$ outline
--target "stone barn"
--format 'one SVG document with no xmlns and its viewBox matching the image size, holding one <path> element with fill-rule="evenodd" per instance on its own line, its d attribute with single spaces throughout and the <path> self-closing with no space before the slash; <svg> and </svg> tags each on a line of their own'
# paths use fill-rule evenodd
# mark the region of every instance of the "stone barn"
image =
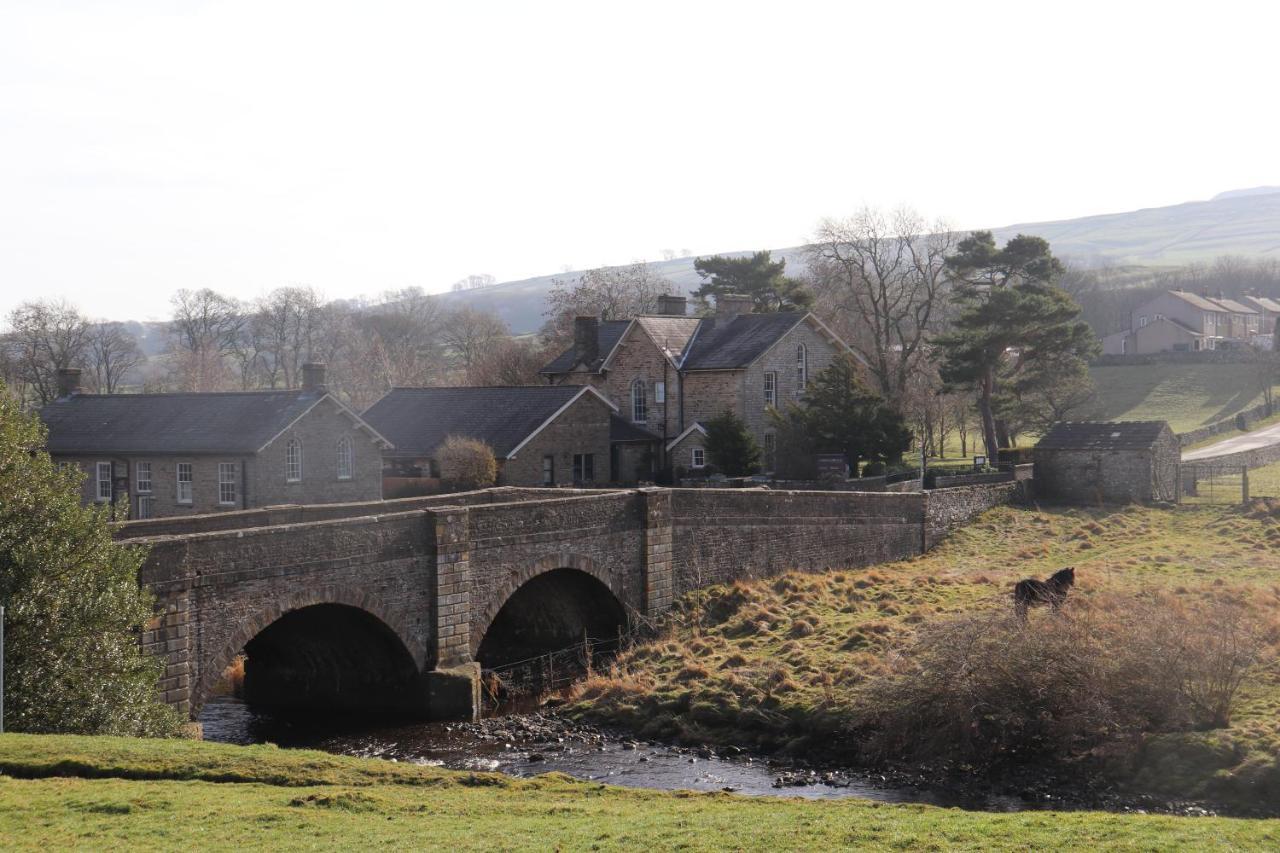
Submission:
<svg viewBox="0 0 1280 853">
<path fill-rule="evenodd" d="M 1034 448 L 1036 493 L 1047 501 L 1083 504 L 1171 502 L 1175 501 L 1180 450 L 1176 436 L 1165 421 L 1143 422 L 1065 422 L 1054 425 Z"/>
</svg>

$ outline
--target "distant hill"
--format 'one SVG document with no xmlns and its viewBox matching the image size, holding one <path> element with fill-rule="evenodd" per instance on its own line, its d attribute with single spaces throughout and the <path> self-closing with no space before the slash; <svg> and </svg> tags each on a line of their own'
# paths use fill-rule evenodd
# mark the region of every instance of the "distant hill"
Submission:
<svg viewBox="0 0 1280 853">
<path fill-rule="evenodd" d="M 1210 200 L 1067 220 L 1017 224 L 992 230 L 1001 242 L 1019 233 L 1038 235 L 1050 242 L 1056 254 L 1083 265 L 1178 266 L 1227 254 L 1280 258 L 1280 187 L 1260 187 L 1222 192 Z M 501 283 L 486 288 L 442 294 L 441 299 L 448 305 L 468 304 L 495 311 L 517 333 L 533 332 L 542 324 L 546 294 L 553 278 L 579 275 L 577 271 Z M 691 257 L 650 264 L 686 293 L 699 286 Z M 803 269 L 802 247 L 773 249 L 774 256 L 786 258 L 789 269 Z M 746 255 L 747 251 L 724 254 Z"/>
</svg>

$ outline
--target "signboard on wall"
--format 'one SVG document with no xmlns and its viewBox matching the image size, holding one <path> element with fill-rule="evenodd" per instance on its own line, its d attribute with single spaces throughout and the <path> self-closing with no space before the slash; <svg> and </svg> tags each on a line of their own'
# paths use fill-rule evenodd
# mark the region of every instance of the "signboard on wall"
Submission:
<svg viewBox="0 0 1280 853">
<path fill-rule="evenodd" d="M 816 456 L 817 477 L 821 480 L 843 480 L 848 478 L 848 468 L 846 458 L 842 453 L 823 453 Z"/>
</svg>

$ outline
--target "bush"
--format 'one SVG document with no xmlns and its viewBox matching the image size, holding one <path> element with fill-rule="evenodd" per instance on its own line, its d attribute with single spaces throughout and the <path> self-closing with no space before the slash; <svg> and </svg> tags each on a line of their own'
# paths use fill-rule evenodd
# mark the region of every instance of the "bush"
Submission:
<svg viewBox="0 0 1280 853">
<path fill-rule="evenodd" d="M 866 477 L 880 476 L 886 473 L 886 466 L 884 462 L 878 461 L 873 461 L 866 464 L 863 468 L 861 476 Z"/>
<path fill-rule="evenodd" d="M 442 478 L 454 489 L 468 490 L 492 487 L 496 483 L 497 465 L 493 451 L 485 442 L 463 436 L 451 435 L 446 438 L 436 453 L 436 458 Z"/>
<path fill-rule="evenodd" d="M 715 467 L 729 477 L 750 476 L 759 470 L 761 455 L 760 449 L 744 421 L 731 411 L 707 421 L 705 445 L 706 451 Z"/>
<path fill-rule="evenodd" d="M 922 629 L 912 647 L 896 661 L 894 671 L 866 684 L 859 722 L 868 759 L 900 758 L 955 759 L 979 766 L 1049 759 L 1072 760 L 1104 746 L 1132 747 L 1140 734 L 1226 726 L 1240 682 L 1270 640 L 1242 604 L 1214 603 L 1192 608 L 1169 598 L 1114 595 L 1072 600 L 1058 616 L 1039 611 L 1024 625 L 1006 608 L 940 622 Z"/>
</svg>

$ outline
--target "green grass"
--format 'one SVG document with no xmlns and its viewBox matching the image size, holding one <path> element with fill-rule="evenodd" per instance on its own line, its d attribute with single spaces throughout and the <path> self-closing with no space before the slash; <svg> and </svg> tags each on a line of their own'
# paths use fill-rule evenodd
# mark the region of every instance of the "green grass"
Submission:
<svg viewBox="0 0 1280 853">
<path fill-rule="evenodd" d="M 1030 849 L 1211 850 L 1273 849 L 1280 844 L 1280 821 L 1078 812 L 998 814 L 851 800 L 828 802 L 621 789 L 571 780 L 555 773 L 527 781 L 272 748 L 103 738 L 0 735 L 0 844 L 6 849 L 363 849 L 380 847 L 467 850 L 723 850 L 875 849 L 1020 850 Z"/>
<path fill-rule="evenodd" d="M 585 682 L 577 709 L 590 717 L 625 724 L 649 736 L 740 744 L 796 752 L 831 751 L 857 718 L 860 686 L 889 669 L 888 658 L 908 645 L 917 625 L 948 614 L 1008 605 L 1011 583 L 1026 576 L 1044 577 L 1067 564 L 1077 567 L 1076 597 L 1159 588 L 1193 601 L 1231 595 L 1245 598 L 1268 621 L 1280 620 L 1280 509 L 1243 510 L 1237 507 L 1185 507 L 1174 510 L 1133 507 L 1107 510 L 999 508 L 955 533 L 940 548 L 921 558 L 867 569 L 800 574 L 706 589 L 689 595 L 665 634 L 622 655 L 615 673 Z M 1273 646 L 1244 689 L 1231 728 L 1213 736 L 1226 738 L 1230 761 L 1193 761 L 1180 776 L 1159 781 L 1178 796 L 1217 796 L 1249 802 L 1259 785 L 1275 785 L 1280 796 L 1280 665 Z M 1187 732 L 1164 746 L 1199 751 L 1206 736 Z"/>
<path fill-rule="evenodd" d="M 1183 495 L 1181 499 L 1184 504 L 1227 504 L 1240 501 L 1243 495 L 1241 473 L 1216 473 L 1212 476 L 1201 476 L 1198 481 L 1196 495 Z M 1249 492 L 1251 498 L 1280 498 L 1280 462 L 1248 470 Z"/>
<path fill-rule="evenodd" d="M 1087 411 L 1087 417 L 1105 420 L 1166 420 L 1175 432 L 1183 432 L 1234 416 L 1238 412 L 1262 403 L 1262 394 L 1251 364 L 1160 364 L 1095 367 L 1089 370 L 1096 386 L 1097 400 Z"/>
</svg>

